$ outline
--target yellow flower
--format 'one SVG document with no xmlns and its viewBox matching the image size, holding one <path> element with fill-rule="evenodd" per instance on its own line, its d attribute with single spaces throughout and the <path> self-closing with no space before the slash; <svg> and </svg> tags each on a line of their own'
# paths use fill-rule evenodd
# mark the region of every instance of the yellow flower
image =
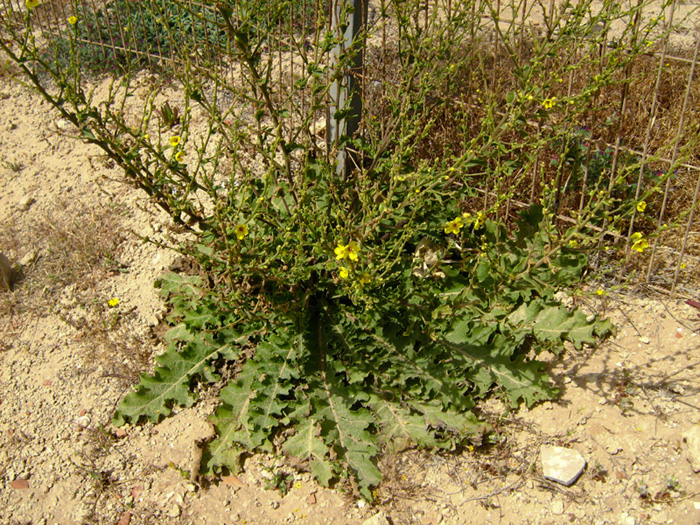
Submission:
<svg viewBox="0 0 700 525">
<path fill-rule="evenodd" d="M 445 224 L 444 229 L 445 234 L 458 234 L 464 225 L 461 217 L 458 217 L 453 220 Z"/>
<path fill-rule="evenodd" d="M 234 231 L 235 235 L 237 236 L 238 240 L 241 240 L 249 234 L 249 230 L 246 224 L 239 224 L 235 226 Z"/>
<path fill-rule="evenodd" d="M 473 224 L 475 230 L 480 228 L 483 223 L 484 223 L 486 217 L 484 212 L 478 212 Z"/>
<path fill-rule="evenodd" d="M 68 19 L 69 24 L 74 25 L 78 22 L 78 20 L 76 16 L 70 16 Z"/>
<path fill-rule="evenodd" d="M 176 153 L 175 157 L 174 157 L 177 162 L 183 162 L 185 155 L 184 151 L 180 151 Z"/>
<path fill-rule="evenodd" d="M 340 269 L 339 276 L 341 279 L 347 279 L 349 275 L 349 272 L 347 268 L 345 267 L 343 267 Z"/>
<path fill-rule="evenodd" d="M 360 249 L 356 242 L 355 241 L 351 241 L 345 248 L 347 253 L 348 258 L 352 261 L 357 261 L 358 259 L 358 254 Z"/>
<path fill-rule="evenodd" d="M 577 248 L 579 245 L 578 241 L 574 239 L 570 239 L 568 245 L 573 248 Z"/>
<path fill-rule="evenodd" d="M 686 264 L 685 263 L 681 263 L 680 265 L 680 269 L 683 270 L 687 269 L 686 268 Z"/>
<path fill-rule="evenodd" d="M 344 259 L 347 255 L 347 253 L 346 246 L 342 245 L 343 244 L 338 244 L 334 250 L 334 252 L 336 256 L 336 260 L 340 260 Z"/>
<path fill-rule="evenodd" d="M 179 145 L 181 140 L 181 137 L 177 135 L 170 138 L 169 141 L 170 146 L 175 147 Z"/>
<path fill-rule="evenodd" d="M 645 211 L 647 204 L 645 201 L 639 201 L 641 202 L 637 203 L 636 208 L 638 212 L 642 213 Z"/>
<path fill-rule="evenodd" d="M 553 96 L 555 97 L 547 98 L 542 102 L 542 106 L 546 109 L 550 109 L 556 105 L 557 101 L 557 96 Z"/>
<path fill-rule="evenodd" d="M 595 292 L 600 296 L 607 295 L 604 289 L 600 288 Z"/>
<path fill-rule="evenodd" d="M 36 8 L 40 3 L 39 0 L 26 0 L 26 5 L 29 10 Z"/>
<path fill-rule="evenodd" d="M 361 286 L 363 286 L 370 283 L 371 279 L 370 280 L 370 276 L 368 273 L 364 272 L 361 276 L 359 281 Z"/>
<path fill-rule="evenodd" d="M 632 245 L 631 249 L 641 253 L 647 248 L 649 247 L 647 240 L 643 238 L 643 235 L 639 232 L 635 232 L 630 238 Z"/>
<path fill-rule="evenodd" d="M 109 307 L 114 307 L 118 306 L 119 302 L 119 299 L 117 298 L 111 298 L 107 303 Z"/>
</svg>

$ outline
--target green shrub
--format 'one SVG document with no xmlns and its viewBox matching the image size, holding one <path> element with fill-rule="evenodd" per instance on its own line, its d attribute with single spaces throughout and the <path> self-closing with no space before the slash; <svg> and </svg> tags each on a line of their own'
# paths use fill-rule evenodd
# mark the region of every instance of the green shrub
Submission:
<svg viewBox="0 0 700 525">
<path fill-rule="evenodd" d="M 311 45 L 303 32 L 288 31 L 285 49 L 267 47 L 274 29 L 230 1 L 217 3 L 217 16 L 243 72 L 235 83 L 218 71 L 188 60 L 175 73 L 184 97 L 156 111 L 154 87 L 136 116 L 123 113 L 137 91 L 130 74 L 115 81 L 107 101 L 96 101 L 82 86 L 74 39 L 70 40 L 71 58 L 65 71 L 43 60 L 30 37 L 31 10 L 27 18 L 27 31 L 14 38 L 19 52 L 0 44 L 45 98 L 123 170 L 127 179 L 145 191 L 189 237 L 173 247 L 199 262 L 201 276 L 164 275 L 158 283 L 171 308 L 167 350 L 114 413 L 115 425 L 161 420 L 176 406 L 192 406 L 204 384 L 220 386 L 220 403 L 212 419 L 219 437 L 207 446 L 203 467 L 206 475 L 239 468 L 242 455 L 256 451 L 286 453 L 306 463 L 322 485 L 349 478 L 365 499 L 382 477 L 375 463 L 380 453 L 410 446 L 456 449 L 485 430 L 474 409 L 477 400 L 496 394 L 512 406 L 533 404 L 556 395 L 540 356 L 546 352 L 558 355 L 568 342 L 578 349 L 612 333 L 610 323 L 561 306 L 554 298 L 555 291 L 576 285 L 587 266 L 586 246 L 602 243 L 602 233 L 590 233 L 591 221 L 626 221 L 639 203 L 600 184 L 607 166 L 604 156 L 589 199 L 566 230 L 551 211 L 561 196 L 556 180 L 544 180 L 536 203 L 514 218 L 503 213 L 525 176 L 555 173 L 541 170 L 553 148 L 568 144 L 603 84 L 643 48 L 620 46 L 601 58 L 599 41 L 581 43 L 593 25 L 632 20 L 635 11 L 625 12 L 614 2 L 595 15 L 583 5 L 567 5 L 547 20 L 547 34 L 499 34 L 500 51 L 485 52 L 495 29 L 481 22 L 482 15 L 499 16 L 482 5 L 480 13 L 459 5 L 447 17 L 438 11 L 425 15 L 421 2 L 401 1 L 379 14 L 396 28 L 395 62 L 377 82 L 377 100 L 366 116 L 363 137 L 341 137 L 339 143 L 356 150 L 357 169 L 339 174 L 334 148 L 315 129 L 336 76 L 331 68 L 349 70 L 363 42 L 335 54 L 341 33 L 318 25 Z M 556 91 L 566 68 L 586 64 L 597 72 L 568 96 Z M 283 60 L 298 58 L 294 82 L 275 83 Z M 32 71 L 35 63 L 52 72 L 58 88 L 52 92 Z M 497 77 L 490 68 L 500 53 L 511 69 L 510 76 Z M 195 105 L 205 117 L 205 129 L 191 125 Z M 632 249 L 643 251 L 647 242 L 638 231 Z M 577 64 L 567 53 L 574 44 L 580 55 Z M 455 127 L 443 141 L 446 119 Z M 340 107 L 334 117 L 349 113 L 349 107 Z M 470 100 L 454 99 L 465 89 Z"/>
</svg>

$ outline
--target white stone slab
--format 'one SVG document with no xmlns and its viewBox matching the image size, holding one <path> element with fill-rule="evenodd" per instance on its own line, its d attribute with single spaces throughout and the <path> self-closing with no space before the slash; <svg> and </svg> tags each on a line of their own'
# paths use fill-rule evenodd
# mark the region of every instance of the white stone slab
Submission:
<svg viewBox="0 0 700 525">
<path fill-rule="evenodd" d="M 575 482 L 586 467 L 586 461 L 580 453 L 574 450 L 562 447 L 543 445 L 540 450 L 544 477 L 564 485 L 569 486 Z"/>
</svg>

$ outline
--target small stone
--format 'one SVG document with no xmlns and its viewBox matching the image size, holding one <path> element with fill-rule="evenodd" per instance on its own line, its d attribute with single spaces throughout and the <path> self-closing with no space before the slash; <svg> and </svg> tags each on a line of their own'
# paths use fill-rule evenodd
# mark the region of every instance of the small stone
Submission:
<svg viewBox="0 0 700 525">
<path fill-rule="evenodd" d="M 18 490 L 24 490 L 29 489 L 29 484 L 27 480 L 25 479 L 20 478 L 16 479 L 10 483 L 11 488 Z"/>
<path fill-rule="evenodd" d="M 118 428 L 115 432 L 115 436 L 118 438 L 123 438 L 127 436 L 128 434 L 126 429 L 122 428 Z"/>
<path fill-rule="evenodd" d="M 382 510 L 376 514 L 363 522 L 363 525 L 391 525 L 386 515 Z"/>
<path fill-rule="evenodd" d="M 317 503 L 317 498 L 315 493 L 311 493 L 308 497 L 307 500 L 310 505 L 313 505 Z"/>
<path fill-rule="evenodd" d="M 38 251 L 34 250 L 31 250 L 25 254 L 19 261 L 20 266 L 28 266 L 32 264 L 38 257 Z"/>
<path fill-rule="evenodd" d="M 650 340 L 648 337 L 644 336 L 639 338 L 639 341 L 644 344 L 650 344 Z"/>
<path fill-rule="evenodd" d="M 52 382 L 50 379 L 46 379 L 42 381 L 42 386 L 51 386 Z"/>
<path fill-rule="evenodd" d="M 19 205 L 19 209 L 22 211 L 27 211 L 31 206 L 33 204 L 37 201 L 36 200 L 35 198 L 31 196 L 26 196 L 20 201 Z"/>
<path fill-rule="evenodd" d="M 540 450 L 544 477 L 564 485 L 569 486 L 576 481 L 583 471 L 586 465 L 586 461 L 580 453 L 574 450 L 561 447 L 543 445 Z"/>
<path fill-rule="evenodd" d="M 636 521 L 635 517 L 630 515 L 626 512 L 622 512 L 619 517 L 618 522 L 621 525 L 636 525 Z"/>
<path fill-rule="evenodd" d="M 562 515 L 564 512 L 564 503 L 561 499 L 557 499 L 552 502 L 551 510 L 553 514 L 558 515 Z"/>
<path fill-rule="evenodd" d="M 227 475 L 229 476 L 224 476 L 221 478 L 223 482 L 231 486 L 236 488 L 245 486 L 244 485 L 244 484 L 239 478 L 234 475 Z"/>
<path fill-rule="evenodd" d="M 683 447 L 685 450 L 685 455 L 691 466 L 692 470 L 696 473 L 700 473 L 700 424 L 696 424 L 690 429 L 682 434 Z"/>
<path fill-rule="evenodd" d="M 132 516 L 130 512 L 125 512 L 122 516 L 118 523 L 118 525 L 129 525 L 131 521 Z"/>
<path fill-rule="evenodd" d="M 180 516 L 181 512 L 181 509 L 179 505 L 175 504 L 173 504 L 167 509 L 166 514 L 168 516 L 172 518 L 176 518 Z"/>
</svg>

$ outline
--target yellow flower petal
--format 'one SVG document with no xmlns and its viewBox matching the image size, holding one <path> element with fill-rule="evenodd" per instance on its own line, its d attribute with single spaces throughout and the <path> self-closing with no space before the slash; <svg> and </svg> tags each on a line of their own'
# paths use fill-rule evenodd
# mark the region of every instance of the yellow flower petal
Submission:
<svg viewBox="0 0 700 525">
<path fill-rule="evenodd" d="M 239 224 L 234 228 L 234 232 L 238 239 L 239 240 L 241 240 L 249 234 L 249 230 L 246 224 Z"/>
<path fill-rule="evenodd" d="M 175 147 L 179 145 L 181 140 L 181 137 L 177 135 L 170 138 L 169 141 L 170 146 Z"/>
<path fill-rule="evenodd" d="M 334 252 L 336 256 L 336 260 L 340 260 L 344 259 L 347 255 L 346 251 L 346 247 L 340 244 L 338 244 L 336 248 L 335 247 Z"/>
<path fill-rule="evenodd" d="M 458 234 L 464 225 L 462 217 L 458 217 L 453 220 L 447 223 L 444 227 L 444 232 L 447 234 Z"/>
<path fill-rule="evenodd" d="M 358 259 L 358 254 L 360 249 L 356 242 L 355 241 L 351 241 L 345 248 L 348 258 L 353 261 L 357 261 Z"/>
</svg>

